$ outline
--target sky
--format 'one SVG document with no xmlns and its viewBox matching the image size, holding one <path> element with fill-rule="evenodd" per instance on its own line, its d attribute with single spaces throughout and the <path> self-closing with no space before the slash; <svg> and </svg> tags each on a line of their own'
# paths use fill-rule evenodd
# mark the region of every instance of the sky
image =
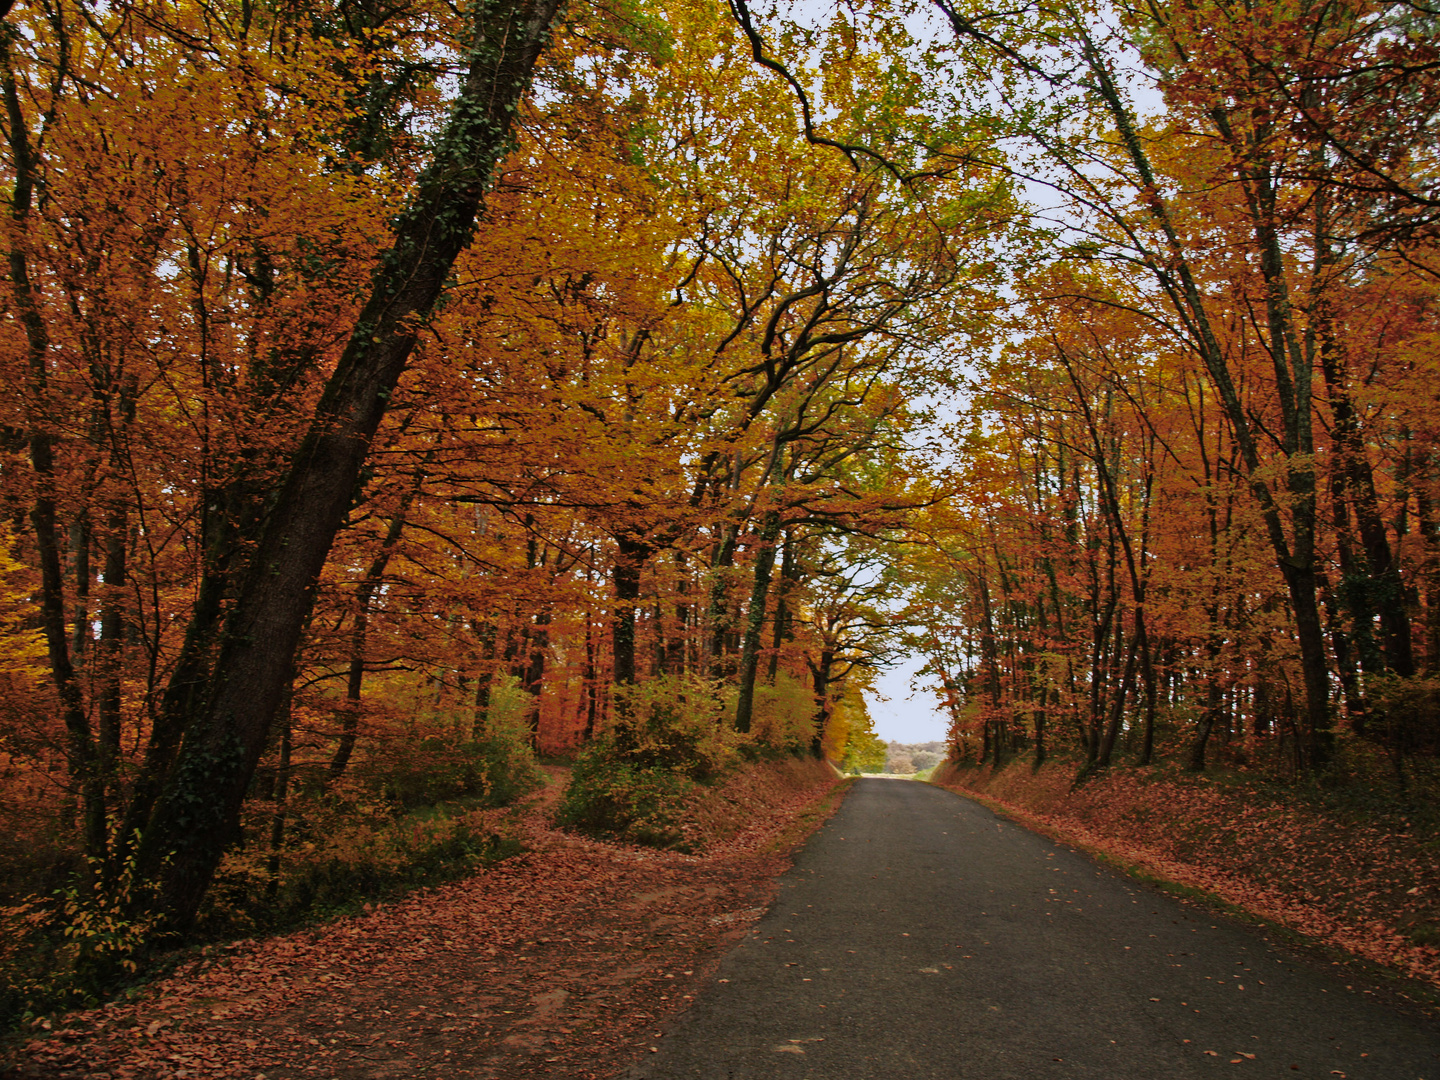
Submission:
<svg viewBox="0 0 1440 1080">
<path fill-rule="evenodd" d="M 914 674 L 923 664 L 923 657 L 916 656 L 907 658 L 888 671 L 881 674 L 875 683 L 879 693 L 866 693 L 875 732 L 883 740 L 910 744 L 945 740 L 948 722 L 934 695 L 925 691 L 911 692 L 909 684 Z M 880 700 L 881 693 L 890 700 Z"/>
</svg>

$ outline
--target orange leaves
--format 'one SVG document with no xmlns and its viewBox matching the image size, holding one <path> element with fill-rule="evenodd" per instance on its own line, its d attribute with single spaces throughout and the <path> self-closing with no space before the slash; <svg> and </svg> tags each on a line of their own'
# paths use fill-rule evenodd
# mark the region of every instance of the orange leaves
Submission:
<svg viewBox="0 0 1440 1080">
<path fill-rule="evenodd" d="M 1062 243 L 1016 278 L 1020 309 L 1007 344 L 979 366 L 961 473 L 972 512 L 943 527 L 970 610 L 948 630 L 962 656 L 945 658 L 976 700 L 983 667 L 1005 669 L 987 688 L 993 703 L 1037 719 L 1057 709 L 1082 737 L 1108 714 L 1149 759 L 1156 730 L 1200 768 L 1212 720 L 1261 739 L 1293 728 L 1302 769 L 1327 759 L 1337 685 L 1358 728 L 1365 727 L 1363 679 L 1437 664 L 1434 634 L 1422 662 L 1410 641 L 1438 618 L 1424 586 L 1436 542 L 1414 543 L 1407 514 L 1434 520 L 1433 392 L 1419 389 L 1431 338 L 1434 232 L 1398 225 L 1432 182 L 1409 170 L 1430 152 L 1435 85 L 1432 42 L 1385 30 L 1408 20 L 1402 6 L 1376 2 L 1327 17 L 1284 3 L 1244 13 L 1205 7 L 1135 11 L 1104 32 L 1062 11 L 996 29 L 1010 48 L 989 51 L 1008 100 L 1020 99 L 1036 70 L 1010 63 L 1034 31 L 1071 44 L 1084 73 L 1056 70 L 1030 84 L 1033 110 L 1016 109 L 1017 135 L 1030 141 L 1011 163 L 1044 185 Z M 1169 678 L 1172 723 L 1156 727 L 1158 678 Z M 1145 72 L 1123 70 L 1127 49 L 1145 56 Z M 1001 600 L 982 612 L 981 577 Z M 1067 678 L 1056 688 L 1048 657 L 1060 658 Z M 1138 685 L 1131 694 L 1126 656 L 1137 656 Z M 1393 602 L 1404 592 L 1427 597 L 1418 606 Z M 976 656 L 987 638 L 999 659 Z M 1147 79 L 1164 101 L 1138 91 Z"/>
<path fill-rule="evenodd" d="M 282 937 L 210 947 L 131 1000 L 35 1025 L 20 1054 L 19 1075 L 49 1075 L 62 1068 L 106 1069 L 116 1075 L 195 1075 L 243 1080 L 282 1068 L 369 1073 L 381 1066 L 411 1073 L 440 1067 L 497 1076 L 614 1074 L 654 1032 L 658 1021 L 684 1006 L 720 951 L 758 917 L 770 879 L 784 864 L 773 848 L 807 813 L 823 819 L 822 801 L 836 781 L 828 765 L 790 761 L 747 771 L 694 810 L 697 830 L 712 846 L 705 857 L 620 848 L 557 833 L 534 816 L 524 824 L 532 851 L 465 880 L 364 909 L 330 924 Z"/>
</svg>

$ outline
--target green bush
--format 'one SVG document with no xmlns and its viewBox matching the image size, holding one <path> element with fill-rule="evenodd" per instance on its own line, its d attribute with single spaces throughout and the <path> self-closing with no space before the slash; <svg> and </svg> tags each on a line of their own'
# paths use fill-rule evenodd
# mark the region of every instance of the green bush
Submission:
<svg viewBox="0 0 1440 1080">
<path fill-rule="evenodd" d="M 662 676 L 615 690 L 615 721 L 608 752 L 615 759 L 643 769 L 664 770 L 698 780 L 722 774 L 738 761 L 742 738 L 735 733 L 729 721 L 733 713 L 733 691 L 727 691 L 720 683 L 693 676 Z"/>
<path fill-rule="evenodd" d="M 683 827 L 688 813 L 687 802 L 700 783 L 708 783 L 730 772 L 744 758 L 766 757 L 809 748 L 814 699 L 801 682 L 785 675 L 773 686 L 757 687 L 753 732 L 744 736 L 733 731 L 734 691 L 722 683 L 693 676 L 661 676 L 615 690 L 612 733 L 583 750 L 573 765 L 570 783 L 555 816 L 557 825 L 602 838 L 687 851 L 694 848 Z"/>
<path fill-rule="evenodd" d="M 699 785 L 683 773 L 634 759 L 612 741 L 604 740 L 591 745 L 576 758 L 567 789 L 555 817 L 558 826 L 603 838 L 644 845 L 685 851 L 692 848 L 681 827 L 685 817 L 685 800 Z"/>
<path fill-rule="evenodd" d="M 812 689 L 805 682 L 781 671 L 773 684 L 756 685 L 752 728 L 756 742 L 761 746 L 775 752 L 808 750 L 813 739 L 817 706 Z"/>
<path fill-rule="evenodd" d="M 1357 725 L 1357 733 L 1384 746 L 1393 754 L 1402 756 L 1420 753 L 1434 755 L 1440 750 L 1440 678 L 1388 676 L 1367 677 L 1367 692 L 1371 713 L 1364 723 Z"/>
<path fill-rule="evenodd" d="M 48 897 L 30 896 L 0 909 L 0 1030 L 12 1028 L 30 1016 L 53 1011 L 93 1005 L 139 970 L 140 958 L 161 920 L 146 909 L 145 898 L 152 884 L 139 880 L 133 854 L 112 878 L 103 874 L 103 860 L 89 857 L 68 885 Z"/>
<path fill-rule="evenodd" d="M 453 816 L 440 806 L 396 817 L 388 807 L 330 796 L 323 801 L 295 804 L 296 819 L 278 858 L 264 845 L 239 846 L 226 854 L 201 911 L 198 932 L 211 938 L 277 930 L 354 908 L 363 901 L 460 877 L 477 867 L 518 853 L 520 844 L 493 826 L 494 811 L 463 811 Z"/>
<path fill-rule="evenodd" d="M 450 880 L 479 866 L 519 852 L 519 843 L 497 833 L 475 828 L 464 820 L 431 819 L 426 821 L 403 819 L 379 833 L 356 830 L 335 839 L 313 857 L 295 865 L 284 879 L 269 910 L 269 918 L 285 925 L 311 916 L 346 910 L 364 898 L 382 896 L 395 891 Z"/>
<path fill-rule="evenodd" d="M 477 741 L 454 745 L 437 737 L 406 745 L 403 755 L 376 755 L 329 787 L 297 778 L 284 809 L 284 840 L 277 852 L 269 842 L 278 805 L 267 797 L 252 798 L 243 810 L 242 841 L 226 853 L 199 914 L 196 936 L 212 939 L 280 930 L 357 907 L 363 901 L 463 876 L 477 866 L 517 854 L 521 845 L 504 830 L 499 810 L 544 784 L 544 774 L 523 738 L 508 727 Z M 0 909 L 0 1028 L 12 1027 L 30 1015 L 92 1004 L 134 978 L 157 920 L 145 912 L 144 887 L 128 863 L 101 891 L 81 883 L 100 876 L 93 859 L 89 871 L 53 894 L 13 899 Z"/>
<path fill-rule="evenodd" d="M 61 895 L 49 898 L 31 896 L 0 908 L 0 1032 L 13 1030 L 35 1016 L 97 1004 L 101 988 L 90 984 L 91 971 L 83 970 L 78 962 L 83 944 L 69 935 Z"/>
<path fill-rule="evenodd" d="M 375 753 L 330 787 L 300 784 L 285 807 L 284 842 L 277 852 L 268 841 L 276 812 L 275 803 L 256 799 L 246 806 L 245 842 L 227 853 L 206 898 L 199 926 L 201 933 L 213 937 L 276 930 L 353 907 L 367 899 L 462 876 L 476 866 L 514 854 L 520 846 L 501 832 L 497 811 L 543 785 L 546 778 L 522 736 L 506 728 L 458 745 L 436 736 L 403 745 L 403 753 Z"/>
<path fill-rule="evenodd" d="M 544 775 L 524 741 L 510 732 L 500 732 L 479 740 L 455 745 L 439 737 L 430 737 L 407 749 L 403 757 L 389 760 L 378 757 L 358 769 L 365 786 L 380 796 L 406 809 L 462 799 L 476 806 L 498 807 L 508 805 L 544 784 Z"/>
</svg>

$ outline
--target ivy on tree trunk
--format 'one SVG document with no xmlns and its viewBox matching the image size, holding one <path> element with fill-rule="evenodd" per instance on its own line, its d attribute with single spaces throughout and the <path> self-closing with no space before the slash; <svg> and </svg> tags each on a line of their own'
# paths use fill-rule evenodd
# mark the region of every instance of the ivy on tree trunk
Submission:
<svg viewBox="0 0 1440 1080">
<path fill-rule="evenodd" d="M 495 166 L 510 145 L 513 120 L 560 5 L 559 0 L 482 0 L 474 6 L 468 69 L 450 118 L 411 201 L 397 222 L 394 245 L 380 257 L 367 301 L 319 403 L 308 432 L 296 451 L 223 631 L 218 656 L 200 694 L 194 695 L 177 761 L 152 814 L 139 852 L 141 872 L 160 881 L 159 902 L 173 929 L 182 930 L 192 922 L 222 854 L 236 834 L 240 808 L 290 677 L 291 665 L 322 568 L 349 507 L 372 440 L 415 345 L 419 330 L 434 308 L 457 257 L 471 242 L 479 206 Z"/>
</svg>

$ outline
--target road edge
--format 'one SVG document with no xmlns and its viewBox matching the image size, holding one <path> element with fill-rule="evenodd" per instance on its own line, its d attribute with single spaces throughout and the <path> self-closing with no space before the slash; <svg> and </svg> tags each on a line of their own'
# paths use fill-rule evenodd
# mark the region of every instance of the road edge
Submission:
<svg viewBox="0 0 1440 1080">
<path fill-rule="evenodd" d="M 1297 930 L 1277 920 L 1248 909 L 1209 890 L 1172 878 L 1155 865 L 1124 858 L 1091 843 L 1051 821 L 1044 820 L 1022 808 L 987 795 L 927 779 L 920 782 L 973 802 L 1030 831 L 1072 849 L 1099 864 L 1122 874 L 1142 885 L 1199 908 L 1218 918 L 1225 918 L 1265 934 L 1270 942 L 1284 948 L 1315 967 L 1344 967 L 1352 976 L 1373 984 L 1375 992 L 1400 1008 L 1418 1012 L 1433 1019 L 1440 1019 L 1440 989 L 1396 967 L 1349 952 L 1339 946 Z"/>
</svg>

